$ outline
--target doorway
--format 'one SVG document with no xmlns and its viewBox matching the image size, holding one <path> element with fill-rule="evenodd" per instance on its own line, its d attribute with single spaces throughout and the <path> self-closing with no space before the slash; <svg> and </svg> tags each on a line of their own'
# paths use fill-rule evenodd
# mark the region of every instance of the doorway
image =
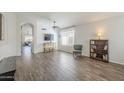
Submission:
<svg viewBox="0 0 124 93">
<path fill-rule="evenodd" d="M 28 23 L 24 24 L 21 26 L 21 54 L 26 55 L 31 55 L 33 52 L 33 25 Z"/>
</svg>

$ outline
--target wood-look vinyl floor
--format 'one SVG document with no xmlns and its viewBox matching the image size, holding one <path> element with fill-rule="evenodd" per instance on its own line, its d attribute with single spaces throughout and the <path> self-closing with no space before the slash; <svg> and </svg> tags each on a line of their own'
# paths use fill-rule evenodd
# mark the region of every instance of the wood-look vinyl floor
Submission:
<svg viewBox="0 0 124 93">
<path fill-rule="evenodd" d="M 16 67 L 15 80 L 20 81 L 91 81 L 112 80 L 117 81 L 124 80 L 124 65 L 121 65 L 113 63 L 106 63 L 98 61 L 85 57 L 80 58 L 78 59 L 74 59 L 72 55 L 72 54 L 67 53 L 58 51 L 59 52 L 43 53 L 36 54 L 34 55 L 29 52 L 31 51 L 27 51 L 21 56 L 16 58 L 17 62 L 16 63 Z"/>
</svg>

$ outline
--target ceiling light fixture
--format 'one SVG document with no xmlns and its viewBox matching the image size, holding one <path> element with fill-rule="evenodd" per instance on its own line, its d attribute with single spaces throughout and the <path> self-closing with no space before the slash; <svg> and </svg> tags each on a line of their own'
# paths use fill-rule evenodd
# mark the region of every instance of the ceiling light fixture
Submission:
<svg viewBox="0 0 124 93">
<path fill-rule="evenodd" d="M 55 24 L 51 27 L 54 29 L 55 32 L 56 29 L 60 29 L 58 28 L 60 27 L 56 26 L 56 21 L 52 22 Z"/>
</svg>

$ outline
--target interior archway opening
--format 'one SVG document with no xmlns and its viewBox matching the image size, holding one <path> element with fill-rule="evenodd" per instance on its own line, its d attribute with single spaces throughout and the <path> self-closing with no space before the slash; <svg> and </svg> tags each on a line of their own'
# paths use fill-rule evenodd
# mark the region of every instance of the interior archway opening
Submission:
<svg viewBox="0 0 124 93">
<path fill-rule="evenodd" d="M 31 55 L 32 54 L 34 49 L 33 48 L 33 25 L 32 25 L 28 23 L 24 24 L 21 26 L 21 54 L 24 55 Z"/>
</svg>

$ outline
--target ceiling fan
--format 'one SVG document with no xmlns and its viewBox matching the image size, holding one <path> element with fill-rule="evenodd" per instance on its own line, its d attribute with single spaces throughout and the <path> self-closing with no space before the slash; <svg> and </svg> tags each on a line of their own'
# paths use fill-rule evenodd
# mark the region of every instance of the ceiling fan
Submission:
<svg viewBox="0 0 124 93">
<path fill-rule="evenodd" d="M 56 25 L 56 21 L 53 21 L 53 24 L 55 24 L 51 27 L 55 30 L 60 29 L 60 27 Z"/>
</svg>

